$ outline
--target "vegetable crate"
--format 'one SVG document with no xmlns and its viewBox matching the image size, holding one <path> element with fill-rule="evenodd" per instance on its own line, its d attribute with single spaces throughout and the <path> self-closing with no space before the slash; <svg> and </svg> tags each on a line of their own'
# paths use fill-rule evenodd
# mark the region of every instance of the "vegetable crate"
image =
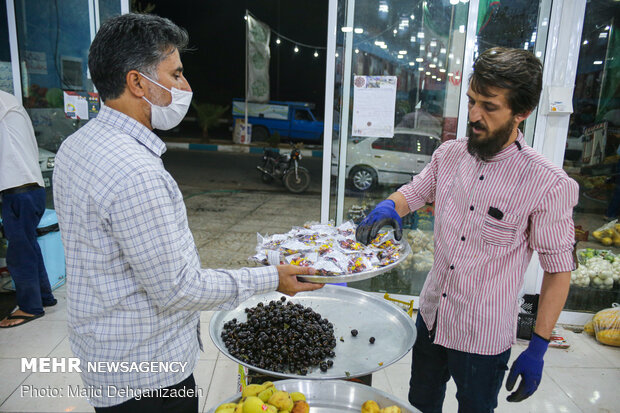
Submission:
<svg viewBox="0 0 620 413">
<path fill-rule="evenodd" d="M 530 340 L 535 327 L 539 295 L 529 295 L 527 294 L 523 296 L 524 302 L 520 305 L 521 310 L 518 315 L 517 330 L 517 337 L 523 339 Z"/>
</svg>

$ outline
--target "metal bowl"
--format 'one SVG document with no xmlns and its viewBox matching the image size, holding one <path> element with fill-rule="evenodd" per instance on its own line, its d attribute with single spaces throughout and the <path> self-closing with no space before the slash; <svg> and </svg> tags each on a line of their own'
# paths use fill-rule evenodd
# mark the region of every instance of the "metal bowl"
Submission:
<svg viewBox="0 0 620 413">
<path fill-rule="evenodd" d="M 306 275 L 298 275 L 298 278 L 304 281 L 316 283 L 341 283 L 359 281 L 375 277 L 391 270 L 400 265 L 407 257 L 411 252 L 411 248 L 406 239 L 404 238 L 399 242 L 403 247 L 400 251 L 399 259 L 395 262 L 382 267 L 374 268 L 373 269 L 356 273 L 332 276 Z"/>
<path fill-rule="evenodd" d="M 253 307 L 260 302 L 267 303 L 272 300 L 278 300 L 284 294 L 273 292 L 252 297 L 233 310 L 215 312 L 211 319 L 209 330 L 211 339 L 219 350 L 229 358 L 257 372 L 274 377 L 308 379 L 340 379 L 364 376 L 393 364 L 407 354 L 414 344 L 416 336 L 415 323 L 403 309 L 380 297 L 354 288 L 328 285 L 318 290 L 300 293 L 287 299 L 311 308 L 333 324 L 337 344 L 334 350 L 336 355 L 333 359 L 333 367 L 324 372 L 317 368 L 310 371 L 306 376 L 265 370 L 238 359 L 229 353 L 221 337 L 221 333 L 226 322 L 235 318 L 240 322 L 245 322 L 247 318 L 244 308 Z M 351 334 L 351 329 L 357 329 L 359 333 L 355 338 Z M 374 345 L 368 342 L 371 336 L 376 338 Z"/>
<path fill-rule="evenodd" d="M 402 413 L 420 412 L 408 403 L 400 400 L 390 394 L 366 385 L 342 380 L 283 380 L 274 382 L 277 389 L 289 392 L 301 392 L 305 395 L 310 408 L 310 413 L 333 413 L 360 412 L 362 404 L 368 400 L 375 400 L 381 408 L 395 405 L 401 408 Z M 225 403 L 237 403 L 241 397 L 240 393 L 212 407 L 208 412 L 213 413 L 218 406 Z"/>
</svg>

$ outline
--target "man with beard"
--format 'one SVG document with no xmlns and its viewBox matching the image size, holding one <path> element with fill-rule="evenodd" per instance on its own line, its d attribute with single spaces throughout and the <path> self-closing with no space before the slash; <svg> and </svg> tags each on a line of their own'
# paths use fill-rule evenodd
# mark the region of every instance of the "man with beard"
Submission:
<svg viewBox="0 0 620 413">
<path fill-rule="evenodd" d="M 506 384 L 509 392 L 521 376 L 518 388 L 506 398 L 517 403 L 534 393 L 542 379 L 543 359 L 551 333 L 567 297 L 571 272 L 575 267 L 572 210 L 578 199 L 578 186 L 566 173 L 529 147 L 517 126 L 531 114 L 538 103 L 542 86 L 542 64 L 531 52 L 518 49 L 493 48 L 482 53 L 476 61 L 468 90 L 469 138 L 447 141 L 436 150 L 431 161 L 423 171 L 377 206 L 359 226 L 356 235 L 359 242 L 368 243 L 384 225 L 393 225 L 397 239 L 402 236 L 401 217 L 431 202 L 435 207 L 435 249 L 434 264 L 426 280 L 420 296 L 420 309 L 416 320 L 417 340 L 413 347 L 409 402 L 424 412 L 441 412 L 447 381 L 452 377 L 456 383 L 459 411 L 489 412 L 494 410 L 515 338 L 518 310 L 518 297 L 533 250 L 537 251 L 544 272 L 535 331 L 528 347 L 513 363 Z"/>
</svg>

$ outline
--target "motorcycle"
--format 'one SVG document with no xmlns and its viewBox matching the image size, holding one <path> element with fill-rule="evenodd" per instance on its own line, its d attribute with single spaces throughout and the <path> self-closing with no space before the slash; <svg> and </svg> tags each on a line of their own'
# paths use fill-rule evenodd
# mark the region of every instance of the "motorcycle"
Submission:
<svg viewBox="0 0 620 413">
<path fill-rule="evenodd" d="M 309 171 L 305 168 L 299 165 L 299 161 L 302 157 L 299 148 L 299 144 L 292 144 L 292 149 L 290 153 L 282 155 L 277 152 L 267 149 L 263 152 L 263 164 L 256 167 L 261 173 L 261 178 L 264 183 L 271 183 L 274 179 L 278 179 L 282 181 L 287 190 L 293 193 L 300 193 L 306 191 L 310 185 L 311 180 Z"/>
</svg>

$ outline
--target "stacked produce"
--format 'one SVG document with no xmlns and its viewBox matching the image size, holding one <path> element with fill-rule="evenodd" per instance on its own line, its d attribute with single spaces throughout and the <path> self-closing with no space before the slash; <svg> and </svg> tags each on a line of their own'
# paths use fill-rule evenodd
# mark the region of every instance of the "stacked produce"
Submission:
<svg viewBox="0 0 620 413">
<path fill-rule="evenodd" d="M 274 265 L 287 263 L 293 265 L 314 267 L 317 271 L 317 275 L 328 276 L 334 276 L 358 273 L 371 270 L 397 262 L 401 257 L 402 244 L 394 239 L 393 230 L 381 231 L 373 241 L 367 246 L 356 241 L 355 236 L 356 225 L 350 220 L 337 227 L 330 224 L 307 223 L 302 227 L 294 227 L 287 233 L 262 237 L 259 233 L 256 254 L 249 260 Z"/>
<path fill-rule="evenodd" d="M 409 232 L 407 236 L 413 253 L 406 257 L 403 263 L 406 266 L 410 266 L 412 262 L 415 271 L 429 272 L 432 266 L 434 258 L 434 240 L 433 233 L 429 231 L 424 231 L 417 229 Z"/>
<path fill-rule="evenodd" d="M 262 384 L 250 384 L 243 390 L 241 399 L 236 403 L 226 403 L 219 406 L 214 413 L 289 413 L 309 413 L 309 406 L 303 393 L 297 392 L 288 393 L 277 389 L 272 382 L 266 382 Z"/>
<path fill-rule="evenodd" d="M 585 332 L 596 337 L 597 341 L 604 344 L 614 346 L 620 346 L 620 307 L 615 302 L 613 308 L 606 309 L 598 312 L 584 327 Z"/>
<path fill-rule="evenodd" d="M 620 256 L 615 255 L 609 251 L 587 248 L 577 252 L 579 263 L 578 268 L 571 273 L 571 284 L 582 287 L 587 287 L 589 286 L 602 289 L 612 289 L 615 282 L 620 282 Z"/>
<path fill-rule="evenodd" d="M 594 231 L 593 231 L 592 235 L 594 239 L 598 241 L 602 244 L 606 246 L 611 246 L 620 247 L 620 225 L 617 220 L 613 220 L 605 225 Z"/>
</svg>

